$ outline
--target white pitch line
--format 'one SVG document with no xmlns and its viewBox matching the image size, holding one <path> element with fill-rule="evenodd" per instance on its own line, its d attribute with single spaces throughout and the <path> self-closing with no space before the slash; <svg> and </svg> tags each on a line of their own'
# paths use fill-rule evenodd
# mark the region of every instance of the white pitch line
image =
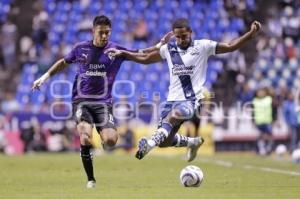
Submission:
<svg viewBox="0 0 300 199">
<path fill-rule="evenodd" d="M 263 171 L 270 172 L 284 174 L 295 176 L 300 176 L 300 173 L 298 172 L 292 171 L 288 171 L 279 169 L 266 167 L 263 167 L 259 169 Z"/>
<path fill-rule="evenodd" d="M 299 172 L 291 171 L 290 171 L 279 169 L 267 167 L 258 167 L 251 165 L 244 165 L 243 168 L 246 169 L 254 169 L 263 171 L 268 172 L 283 174 L 295 176 L 300 176 L 300 173 Z"/>
<path fill-rule="evenodd" d="M 213 160 L 200 158 L 199 160 L 202 162 L 209 163 L 213 163 L 220 166 L 227 167 L 232 167 L 233 165 L 233 163 L 228 161 L 218 160 Z"/>
<path fill-rule="evenodd" d="M 252 169 L 254 170 L 258 170 L 266 172 L 270 172 L 275 173 L 288 175 L 295 176 L 300 176 L 300 172 L 292 171 L 285 170 L 281 169 L 266 167 L 260 167 L 252 165 L 243 165 L 241 168 L 248 170 Z M 218 160 L 202 159 L 200 158 L 199 160 L 206 163 L 212 163 L 216 165 L 225 167 L 229 168 L 234 166 L 234 163 L 229 161 Z M 236 167 L 239 167 L 237 164 Z"/>
<path fill-rule="evenodd" d="M 233 163 L 228 161 L 219 160 L 215 160 L 215 164 L 226 167 L 233 167 Z"/>
</svg>

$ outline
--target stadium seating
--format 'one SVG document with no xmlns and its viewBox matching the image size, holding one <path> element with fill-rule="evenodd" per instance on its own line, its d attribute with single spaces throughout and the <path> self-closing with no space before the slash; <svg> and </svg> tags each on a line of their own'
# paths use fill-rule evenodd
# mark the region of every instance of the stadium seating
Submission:
<svg viewBox="0 0 300 199">
<path fill-rule="evenodd" d="M 113 23 L 113 31 L 111 40 L 133 49 L 143 48 L 151 45 L 158 41 L 166 32 L 170 31 L 172 20 L 177 17 L 185 17 L 189 18 L 193 29 L 195 38 L 202 38 L 211 39 L 219 41 L 224 33 L 228 33 L 235 35 L 244 30 L 245 26 L 243 20 L 235 17 L 229 17 L 224 7 L 222 0 L 210 1 L 172 1 L 170 4 L 165 1 L 155 1 L 151 2 L 144 0 L 133 0 L 124 2 L 120 0 L 111 0 L 110 3 L 104 3 L 100 1 L 93 2 L 93 6 L 84 6 L 78 1 L 60 1 L 44 0 L 45 10 L 49 13 L 50 19 L 50 30 L 48 34 L 51 48 L 53 54 L 57 54 L 60 43 L 64 42 L 69 48 L 78 41 L 83 40 L 90 39 L 91 35 L 89 31 L 80 31 L 79 26 L 80 22 L 87 17 L 91 24 L 92 20 L 95 15 L 104 14 L 110 17 Z M 122 66 L 116 80 L 130 80 L 135 82 L 135 90 L 134 95 L 130 96 L 128 100 L 135 102 L 143 95 L 146 101 L 152 101 L 153 94 L 159 92 L 162 100 L 166 100 L 169 77 L 168 66 L 164 63 L 159 63 L 145 66 L 130 62 L 125 62 Z M 56 76 L 41 89 L 46 92 L 33 93 L 27 92 L 33 79 L 41 75 L 37 70 L 37 66 L 34 62 L 33 64 L 26 64 L 23 68 L 22 83 L 17 92 L 17 99 L 22 105 L 32 99 L 36 106 L 40 106 L 45 102 L 51 102 L 55 99 L 50 93 L 51 89 L 45 89 L 45 87 L 50 85 L 52 81 L 65 80 L 72 82 L 75 72 L 74 67 L 69 67 L 69 69 L 65 74 Z M 134 21 L 140 18 L 144 18 L 148 26 L 149 36 L 148 42 L 140 41 L 126 41 L 124 35 L 129 32 L 127 23 L 129 20 Z M 222 72 L 223 68 L 223 62 L 219 59 L 217 60 L 213 58 L 209 60 L 206 86 L 210 88 L 212 84 L 216 79 L 218 73 Z M 125 81 L 115 85 L 114 91 L 118 96 L 128 94 L 132 91 L 132 87 Z M 63 101 L 69 101 L 68 90 L 58 83 L 54 91 L 62 96 Z M 253 1 L 248 0 L 247 3 L 252 8 Z M 118 102 L 118 97 L 114 99 Z M 213 10 L 216 12 L 209 12 Z"/>
<path fill-rule="evenodd" d="M 300 76 L 300 71 L 299 67 L 300 63 L 300 58 L 296 56 L 296 53 L 290 53 L 295 51 L 300 48 L 300 41 L 299 37 L 296 39 L 292 39 L 292 36 L 282 34 L 283 38 L 279 40 L 275 33 L 271 30 L 268 36 L 270 41 L 266 48 L 259 53 L 255 63 L 254 64 L 254 69 L 252 77 L 248 80 L 254 89 L 258 87 L 266 86 L 275 88 L 286 87 L 292 90 L 294 89 L 298 89 L 300 84 L 299 78 Z M 283 8 L 278 15 L 274 16 L 272 20 L 278 22 L 276 29 L 282 29 L 282 32 L 284 32 L 287 25 L 285 25 L 292 22 L 287 22 L 287 18 L 286 8 Z M 294 16 L 299 15 L 300 11 L 300 7 L 288 7 L 293 10 L 292 14 L 288 14 Z"/>
<path fill-rule="evenodd" d="M 0 23 L 2 23 L 6 21 L 8 12 L 9 12 L 10 8 L 10 6 L 11 0 L 1 0 L 0 3 Z"/>
</svg>

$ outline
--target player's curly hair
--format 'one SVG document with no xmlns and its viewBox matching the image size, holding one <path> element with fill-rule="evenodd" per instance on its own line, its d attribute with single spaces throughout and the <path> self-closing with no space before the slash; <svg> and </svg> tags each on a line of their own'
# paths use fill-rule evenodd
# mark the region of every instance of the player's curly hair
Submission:
<svg viewBox="0 0 300 199">
<path fill-rule="evenodd" d="M 101 16 L 96 16 L 93 21 L 93 25 L 94 27 L 98 25 L 106 25 L 110 27 L 111 27 L 111 21 L 108 17 L 104 15 L 99 15 Z"/>
<path fill-rule="evenodd" d="M 174 30 L 176 28 L 187 28 L 188 30 L 192 30 L 191 29 L 188 19 L 184 18 L 179 18 L 175 20 L 172 25 L 172 30 Z"/>
</svg>

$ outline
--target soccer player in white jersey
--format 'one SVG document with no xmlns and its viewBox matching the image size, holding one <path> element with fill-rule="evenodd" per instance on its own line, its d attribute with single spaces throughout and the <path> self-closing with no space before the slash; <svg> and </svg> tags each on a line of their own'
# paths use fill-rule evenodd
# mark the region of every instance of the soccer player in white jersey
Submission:
<svg viewBox="0 0 300 199">
<path fill-rule="evenodd" d="M 203 86 L 206 80 L 207 60 L 212 55 L 230 52 L 234 51 L 240 48 L 249 40 L 254 37 L 261 27 L 261 23 L 254 21 L 251 25 L 250 31 L 228 43 L 218 42 L 205 39 L 197 40 L 192 40 L 192 31 L 187 19 L 181 18 L 173 22 L 172 29 L 177 42 L 169 42 L 161 46 L 157 46 L 158 50 L 147 54 L 135 53 L 117 49 L 109 49 L 108 51 L 118 56 L 123 56 L 130 60 L 144 64 L 149 64 L 161 61 L 166 58 L 170 74 L 170 81 L 169 92 L 167 102 L 161 113 L 160 123 L 156 132 L 149 139 L 143 138 L 139 141 L 138 151 L 136 153 L 136 158 L 141 159 L 152 149 L 157 146 L 162 147 L 174 146 L 181 147 L 188 147 L 188 161 L 192 161 L 196 157 L 198 149 L 202 144 L 204 140 L 200 137 L 192 138 L 180 135 L 177 132 L 182 123 L 190 119 L 193 115 L 203 96 Z"/>
</svg>

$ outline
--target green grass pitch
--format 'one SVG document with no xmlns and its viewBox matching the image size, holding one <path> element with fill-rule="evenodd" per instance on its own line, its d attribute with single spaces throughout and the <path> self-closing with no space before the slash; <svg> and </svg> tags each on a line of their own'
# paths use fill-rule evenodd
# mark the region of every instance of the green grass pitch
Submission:
<svg viewBox="0 0 300 199">
<path fill-rule="evenodd" d="M 249 154 L 219 154 L 211 157 L 207 156 L 199 156 L 192 164 L 201 167 L 204 173 L 204 180 L 200 188 L 186 188 L 181 186 L 179 179 L 179 174 L 182 168 L 189 165 L 180 155 L 172 156 L 148 156 L 141 160 L 136 160 L 133 155 L 124 154 L 112 155 L 103 155 L 94 157 L 94 168 L 97 181 L 97 185 L 95 189 L 85 189 L 86 179 L 81 164 L 79 154 L 72 153 L 68 154 L 38 154 L 12 157 L 0 155 L 0 199 L 7 199 L 89 199 L 96 198 L 101 199 L 105 198 L 112 199 L 149 199 L 188 199 L 192 198 L 203 199 L 300 199 L 300 166 L 287 161 L 279 161 L 274 158 L 264 158 Z"/>
</svg>

